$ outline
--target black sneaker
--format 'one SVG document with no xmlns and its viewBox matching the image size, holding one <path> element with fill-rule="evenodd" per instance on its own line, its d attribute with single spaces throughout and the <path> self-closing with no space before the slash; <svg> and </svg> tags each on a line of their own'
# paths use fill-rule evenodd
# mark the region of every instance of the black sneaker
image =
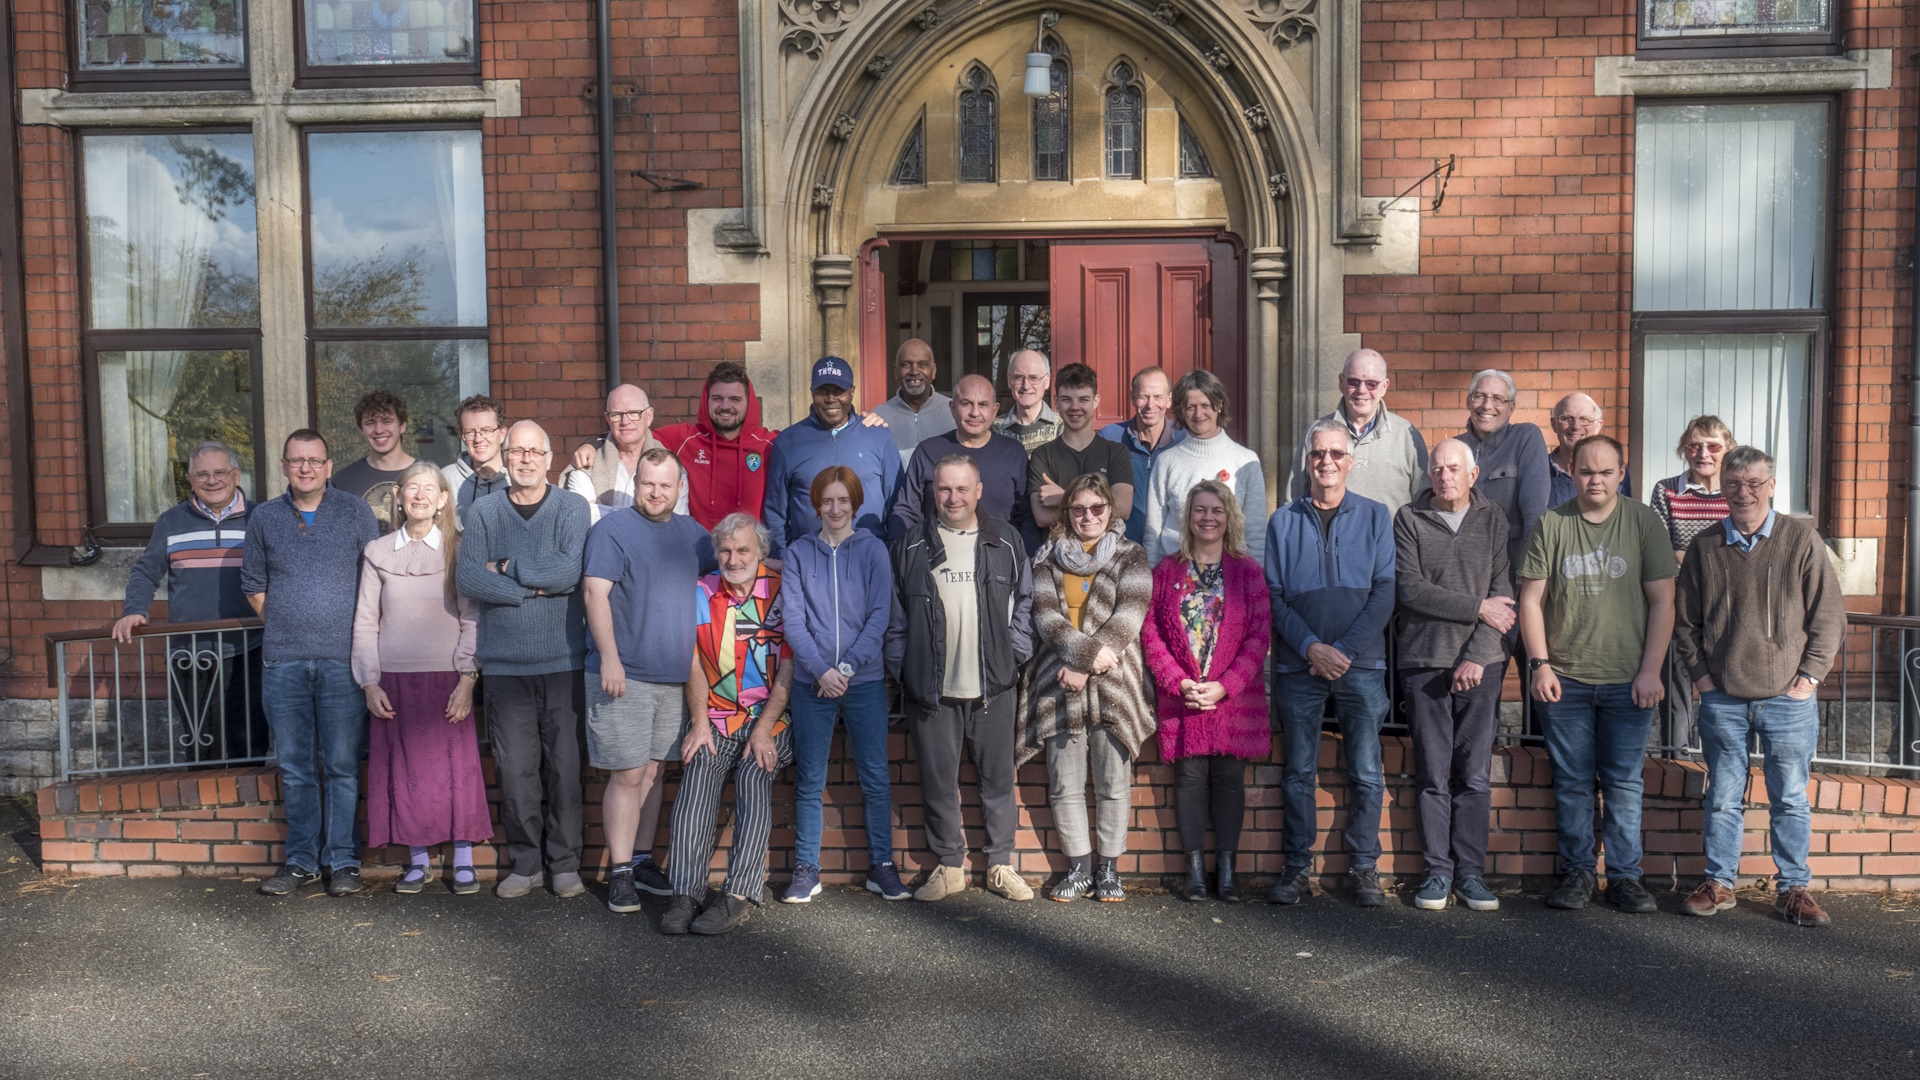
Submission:
<svg viewBox="0 0 1920 1080">
<path fill-rule="evenodd" d="M 1311 865 L 1285 868 L 1281 878 L 1268 893 L 1267 902 L 1275 904 L 1290 905 L 1298 903 L 1311 896 Z"/>
<path fill-rule="evenodd" d="M 361 892 L 363 885 L 359 867 L 355 866 L 338 867 L 333 870 L 327 886 L 327 891 L 330 896 L 343 896 Z"/>
<path fill-rule="evenodd" d="M 1350 875 L 1354 881 L 1356 906 L 1364 908 L 1384 907 L 1386 903 L 1385 893 L 1380 883 L 1377 869 L 1372 867 L 1350 871 Z"/>
<path fill-rule="evenodd" d="M 299 888 L 319 880 L 319 874 L 288 863 L 279 872 L 265 880 L 258 888 L 259 893 L 270 896 L 284 896 L 292 893 Z"/>
<path fill-rule="evenodd" d="M 717 935 L 726 933 L 747 921 L 754 906 L 748 900 L 723 892 L 694 919 L 690 927 L 692 933 L 698 935 Z"/>
<path fill-rule="evenodd" d="M 1609 882 L 1605 895 L 1608 904 L 1621 912 L 1635 914 L 1657 912 L 1657 902 L 1650 892 L 1646 890 L 1639 879 L 1620 879 Z"/>
<path fill-rule="evenodd" d="M 634 884 L 632 874 L 623 870 L 615 870 L 611 876 L 607 901 L 607 906 L 611 912 L 625 914 L 640 911 L 641 905 L 638 892 Z"/>
<path fill-rule="evenodd" d="M 1093 896 L 1098 902 L 1124 902 L 1125 894 L 1117 871 L 1115 859 L 1100 859 L 1095 870 Z"/>
<path fill-rule="evenodd" d="M 1084 870 L 1076 866 L 1047 893 L 1050 899 L 1061 902 L 1070 902 L 1086 896 L 1093 890 L 1094 884 L 1093 878 Z"/>
<path fill-rule="evenodd" d="M 687 933 L 698 912 L 698 907 L 693 897 L 681 895 L 673 897 L 667 911 L 663 916 L 659 928 L 661 933 L 667 935 L 683 935 Z"/>
<path fill-rule="evenodd" d="M 634 862 L 631 866 L 633 882 L 637 889 L 657 896 L 672 896 L 672 888 L 668 879 L 658 868 L 652 859 Z"/>
<path fill-rule="evenodd" d="M 1561 884 L 1547 897 L 1546 904 L 1550 907 L 1565 910 L 1578 910 L 1584 908 L 1590 900 L 1595 887 L 1595 875 L 1592 871 L 1574 870 L 1566 873 Z"/>
</svg>

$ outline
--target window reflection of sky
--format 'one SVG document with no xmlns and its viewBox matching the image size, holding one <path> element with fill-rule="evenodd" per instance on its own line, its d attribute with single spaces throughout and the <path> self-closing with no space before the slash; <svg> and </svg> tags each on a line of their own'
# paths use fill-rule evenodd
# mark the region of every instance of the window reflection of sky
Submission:
<svg viewBox="0 0 1920 1080">
<path fill-rule="evenodd" d="M 315 280 L 349 271 L 385 255 L 392 262 L 417 253 L 422 280 L 423 325 L 484 325 L 484 213 L 480 169 L 480 132 L 464 130 L 404 132 L 315 132 L 309 136 L 309 173 L 312 252 Z"/>
<path fill-rule="evenodd" d="M 243 282 L 258 281 L 257 219 L 253 190 L 253 143 L 250 133 L 88 136 L 85 141 L 85 205 L 92 222 L 88 235 L 96 326 L 135 325 L 139 319 L 127 305 L 153 316 L 156 304 L 135 299 L 143 289 L 165 288 L 167 283 L 151 280 L 153 268 L 174 266 L 200 252 L 221 276 Z M 195 324 L 185 307 L 163 319 L 187 318 L 178 325 Z M 164 301 L 158 306 L 170 311 L 179 305 Z M 201 286 L 210 283 L 206 277 L 195 275 Z"/>
</svg>

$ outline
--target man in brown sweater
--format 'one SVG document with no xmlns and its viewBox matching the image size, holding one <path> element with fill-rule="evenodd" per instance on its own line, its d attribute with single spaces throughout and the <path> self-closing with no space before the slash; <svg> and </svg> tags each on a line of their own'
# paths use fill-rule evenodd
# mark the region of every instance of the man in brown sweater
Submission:
<svg viewBox="0 0 1920 1080">
<path fill-rule="evenodd" d="M 1719 527 L 1704 531 L 1689 544 L 1678 584 L 1675 643 L 1701 697 L 1699 728 L 1710 777 L 1704 798 L 1706 879 L 1683 903 L 1688 915 L 1708 916 L 1735 907 L 1734 892 L 1743 837 L 1749 738 L 1757 733 L 1763 753 L 1777 891 L 1776 915 L 1793 925 L 1826 926 L 1831 920 L 1809 895 L 1810 808 L 1806 790 L 1819 732 L 1817 688 L 1834 664 L 1846 627 L 1840 588 L 1820 537 L 1811 526 L 1771 509 L 1775 483 L 1773 459 L 1758 448 L 1742 446 L 1728 453 L 1722 463 L 1722 488 L 1731 515 Z"/>
</svg>

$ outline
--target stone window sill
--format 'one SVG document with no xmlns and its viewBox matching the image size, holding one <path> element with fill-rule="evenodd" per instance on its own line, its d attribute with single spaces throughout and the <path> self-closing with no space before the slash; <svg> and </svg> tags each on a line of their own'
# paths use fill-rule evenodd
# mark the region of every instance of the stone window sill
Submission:
<svg viewBox="0 0 1920 1080">
<path fill-rule="evenodd" d="M 1594 84 L 1595 96 L 1670 96 L 1792 93 L 1823 93 L 1862 89 L 1886 89 L 1892 87 L 1892 49 L 1864 49 L 1835 56 L 1645 60 L 1630 56 L 1596 57 Z"/>
</svg>

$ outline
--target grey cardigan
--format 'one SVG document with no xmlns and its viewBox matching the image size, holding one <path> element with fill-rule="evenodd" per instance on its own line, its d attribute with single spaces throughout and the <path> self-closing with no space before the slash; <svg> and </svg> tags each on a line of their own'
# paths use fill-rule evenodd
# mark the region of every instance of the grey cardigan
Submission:
<svg viewBox="0 0 1920 1080">
<path fill-rule="evenodd" d="M 523 520 L 504 491 L 479 498 L 468 508 L 456 573 L 457 591 L 478 603 L 476 663 L 484 675 L 541 675 L 583 669 L 586 651 L 584 603 L 578 586 L 583 572 L 584 545 L 592 511 L 580 495 L 549 484 L 546 499 L 530 520 Z M 509 559 L 506 574 L 487 570 L 487 563 Z"/>
<path fill-rule="evenodd" d="M 1469 429 L 1458 438 L 1474 451 L 1480 474 L 1475 488 L 1505 513 L 1509 529 L 1507 552 L 1510 575 L 1517 572 L 1524 547 L 1538 521 L 1550 507 L 1551 477 L 1550 459 L 1540 430 L 1532 423 L 1511 423 L 1482 440 Z"/>
<path fill-rule="evenodd" d="M 1480 603 L 1493 596 L 1513 597 L 1507 558 L 1508 528 L 1504 513 L 1476 489 L 1457 534 L 1431 505 L 1432 491 L 1425 491 L 1395 514 L 1396 576 L 1399 628 L 1397 662 L 1399 669 L 1451 668 L 1466 660 L 1486 666 L 1508 659 L 1504 637 L 1478 618 Z"/>
</svg>

